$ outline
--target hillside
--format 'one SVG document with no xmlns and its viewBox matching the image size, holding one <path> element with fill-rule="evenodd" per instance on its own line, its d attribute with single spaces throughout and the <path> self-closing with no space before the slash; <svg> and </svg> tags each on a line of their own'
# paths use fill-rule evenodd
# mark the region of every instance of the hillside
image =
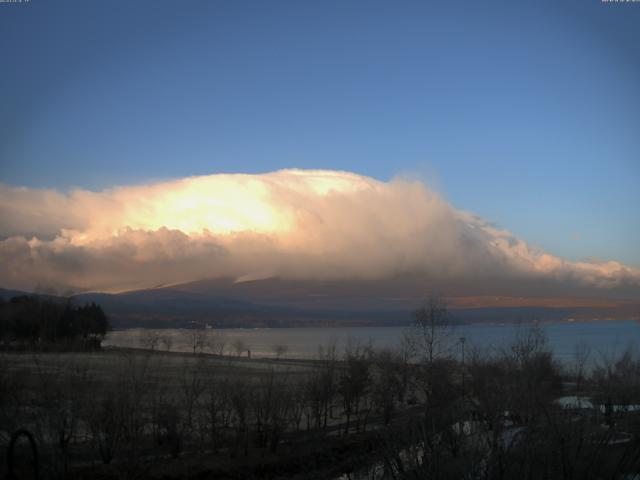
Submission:
<svg viewBox="0 0 640 480">
<path fill-rule="evenodd" d="M 118 293 L 84 293 L 73 296 L 77 303 L 94 302 L 102 305 L 116 328 L 141 327 L 184 327 L 207 324 L 220 327 L 252 327 L 401 325 L 411 321 L 411 313 L 423 300 L 419 283 L 404 279 L 389 281 L 297 281 L 272 279 L 238 282 L 228 279 L 217 279 Z M 607 300 L 576 298 L 523 298 L 480 296 L 444 296 L 453 317 L 462 323 L 581 320 L 608 319 L 640 319 L 640 302 L 628 300 Z M 25 292 L 0 289 L 0 296 L 6 299 Z"/>
</svg>

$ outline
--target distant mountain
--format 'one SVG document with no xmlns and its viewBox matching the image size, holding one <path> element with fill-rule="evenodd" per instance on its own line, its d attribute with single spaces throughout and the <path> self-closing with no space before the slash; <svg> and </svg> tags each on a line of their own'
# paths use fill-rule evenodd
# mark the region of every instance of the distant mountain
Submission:
<svg viewBox="0 0 640 480">
<path fill-rule="evenodd" d="M 117 294 L 91 293 L 76 295 L 77 302 L 96 302 L 103 306 L 117 326 L 187 326 L 208 324 L 223 327 L 267 327 L 342 325 L 398 324 L 408 319 L 408 311 L 400 310 L 393 311 L 370 308 L 355 308 L 351 305 L 341 306 L 336 302 L 315 306 L 313 300 L 307 301 L 302 293 L 298 296 L 291 294 L 279 296 L 273 291 L 263 288 L 254 289 L 227 280 L 211 282 L 206 289 L 203 285 L 183 285 L 134 291 Z"/>
<path fill-rule="evenodd" d="M 73 301 L 81 303 L 96 302 L 104 308 L 115 327 L 187 327 L 207 324 L 220 327 L 262 327 L 358 325 L 398 325 L 410 323 L 413 311 L 422 304 L 427 287 L 414 278 L 404 277 L 386 280 L 316 281 L 287 280 L 274 278 L 240 282 L 229 279 L 216 279 L 115 294 L 101 293 L 85 293 L 76 295 Z M 451 296 L 444 298 L 453 317 L 460 322 L 494 322 L 579 320 L 617 318 L 640 319 L 640 302 L 625 300 L 604 300 L 584 298 L 535 298 L 480 296 Z M 0 297 L 7 299 L 25 292 L 0 289 Z"/>
<path fill-rule="evenodd" d="M 29 293 L 22 291 L 17 290 L 7 289 L 0 288 L 0 298 L 4 300 L 7 300 L 13 297 L 17 296 L 26 295 L 30 295 Z"/>
</svg>

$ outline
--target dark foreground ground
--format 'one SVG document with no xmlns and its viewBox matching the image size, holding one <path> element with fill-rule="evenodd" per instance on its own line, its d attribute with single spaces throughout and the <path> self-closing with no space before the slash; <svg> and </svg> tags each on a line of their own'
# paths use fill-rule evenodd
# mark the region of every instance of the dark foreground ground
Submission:
<svg viewBox="0 0 640 480">
<path fill-rule="evenodd" d="M 563 479 L 629 479 L 640 473 L 640 359 L 633 352 L 601 361 L 587 372 L 584 352 L 570 365 L 558 366 L 538 330 L 514 339 L 513 347 L 497 353 L 470 352 L 464 364 L 436 354 L 427 342 L 397 351 L 376 352 L 354 344 L 339 353 L 330 345 L 320 349 L 316 360 L 270 360 L 117 349 L 88 353 L 0 353 L 0 455 L 6 460 L 1 473 L 8 472 L 10 461 L 16 478 L 33 478 L 36 467 L 40 478 L 132 479 L 143 478 L 166 479 L 355 479 L 383 478 L 486 479 L 536 478 Z M 24 433 L 9 450 L 10 439 L 20 429 L 31 435 L 38 451 L 34 459 Z"/>
</svg>

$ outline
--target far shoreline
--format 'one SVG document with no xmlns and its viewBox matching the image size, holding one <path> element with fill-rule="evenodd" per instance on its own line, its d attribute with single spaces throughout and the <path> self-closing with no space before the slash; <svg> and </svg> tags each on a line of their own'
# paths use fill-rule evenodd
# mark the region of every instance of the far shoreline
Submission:
<svg viewBox="0 0 640 480">
<path fill-rule="evenodd" d="M 382 324 L 353 324 L 331 325 L 311 325 L 305 324 L 281 326 L 213 326 L 209 327 L 181 326 L 157 326 L 159 327 L 148 326 L 113 327 L 110 332 L 120 331 L 141 330 L 202 330 L 206 331 L 210 330 L 214 331 L 227 330 L 280 330 L 303 329 L 346 329 L 387 328 L 391 329 L 404 328 L 411 329 L 412 325 L 409 323 L 396 325 Z M 623 322 L 629 321 L 640 322 L 640 316 L 633 318 L 582 318 L 529 320 L 464 322 L 452 323 L 453 328 L 461 326 L 493 326 L 542 325 L 571 324 L 600 323 L 614 322 L 618 321 Z"/>
</svg>

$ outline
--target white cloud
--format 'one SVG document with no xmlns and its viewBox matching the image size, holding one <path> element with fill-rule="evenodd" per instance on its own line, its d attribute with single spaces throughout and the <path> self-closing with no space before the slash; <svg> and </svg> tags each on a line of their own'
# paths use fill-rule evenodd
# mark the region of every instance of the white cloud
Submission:
<svg viewBox="0 0 640 480">
<path fill-rule="evenodd" d="M 407 274 L 420 275 L 450 285 L 456 282 L 503 285 L 553 284 L 574 288 L 640 291 L 640 271 L 616 262 L 570 262 L 544 252 L 481 219 L 456 209 L 421 183 L 400 179 L 384 182 L 346 172 L 288 170 L 259 175 L 211 175 L 138 186 L 117 187 L 100 192 L 76 190 L 66 194 L 52 190 L 0 187 L 0 286 L 29 289 L 42 284 L 79 289 L 118 290 L 226 276 L 242 279 L 273 276 L 310 279 L 377 279 Z"/>
</svg>

